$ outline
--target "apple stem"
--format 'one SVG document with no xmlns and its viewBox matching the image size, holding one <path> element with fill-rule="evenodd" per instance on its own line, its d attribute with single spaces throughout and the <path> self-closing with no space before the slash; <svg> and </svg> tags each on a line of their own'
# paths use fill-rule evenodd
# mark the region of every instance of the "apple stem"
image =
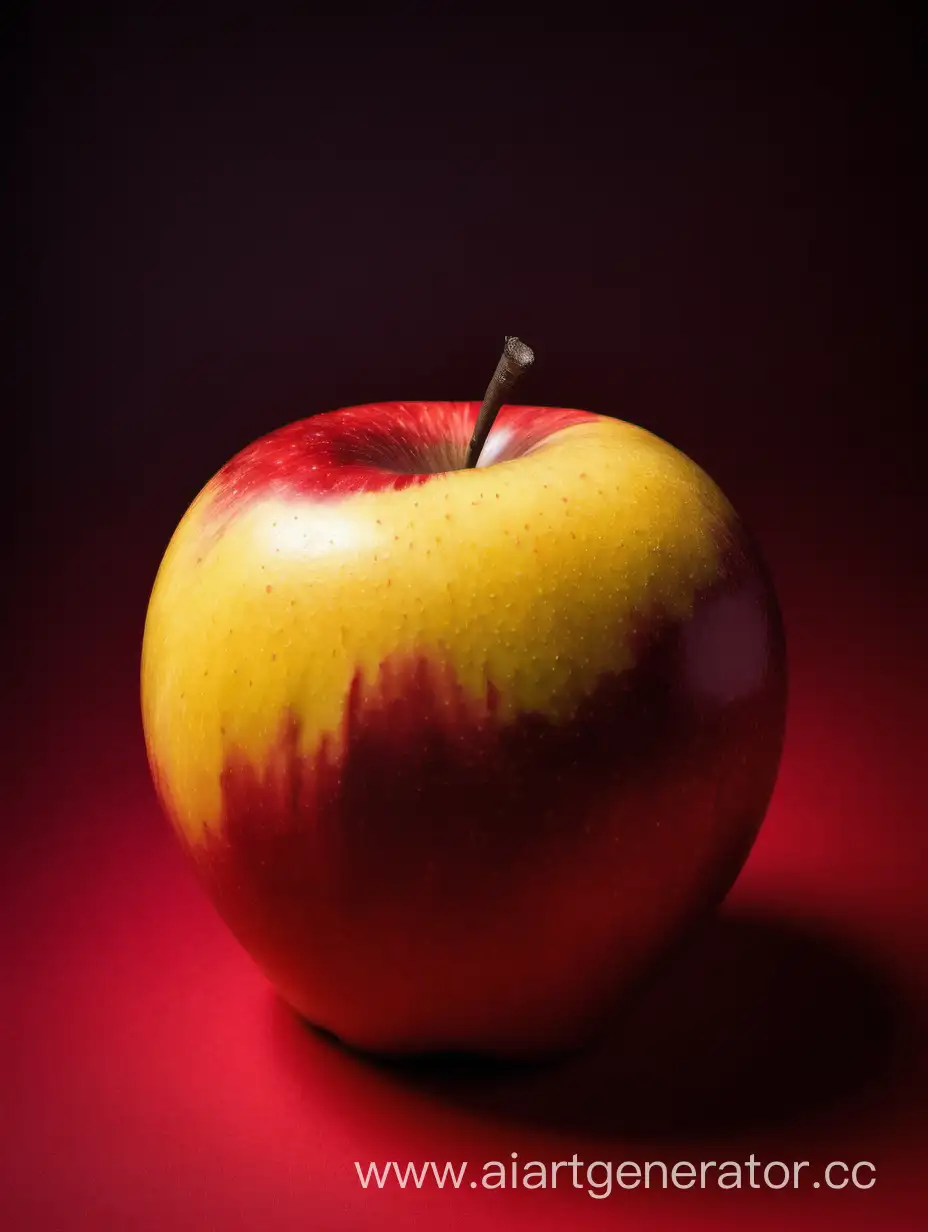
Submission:
<svg viewBox="0 0 928 1232">
<path fill-rule="evenodd" d="M 505 396 L 524 372 L 530 367 L 534 360 L 534 354 L 531 348 L 513 336 L 507 336 L 502 354 L 492 378 L 486 390 L 466 456 L 465 469 L 475 467 Z"/>
</svg>

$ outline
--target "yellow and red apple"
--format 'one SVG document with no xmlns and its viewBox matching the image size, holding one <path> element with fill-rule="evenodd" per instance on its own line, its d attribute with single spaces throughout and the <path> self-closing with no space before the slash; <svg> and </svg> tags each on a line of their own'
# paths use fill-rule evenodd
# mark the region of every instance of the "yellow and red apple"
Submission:
<svg viewBox="0 0 928 1232">
<path fill-rule="evenodd" d="M 369 404 L 315 416 L 275 431 L 241 451 L 208 483 L 184 516 L 167 549 L 150 598 L 142 656 L 142 707 L 148 754 L 160 801 L 222 917 L 285 999 L 306 1018 L 359 1048 L 385 1054 L 455 1048 L 515 1057 L 560 1051 L 582 1041 L 616 999 L 695 919 L 723 898 L 747 856 L 772 792 L 781 749 L 786 691 L 784 644 L 776 599 L 759 556 L 726 498 L 698 466 L 663 440 L 629 423 L 577 410 L 503 406 L 476 468 L 463 468 L 478 403 Z"/>
</svg>

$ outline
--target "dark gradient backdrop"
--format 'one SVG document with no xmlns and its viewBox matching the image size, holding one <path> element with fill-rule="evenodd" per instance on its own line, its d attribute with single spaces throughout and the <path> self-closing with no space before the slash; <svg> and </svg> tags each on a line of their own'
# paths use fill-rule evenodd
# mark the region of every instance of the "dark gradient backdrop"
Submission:
<svg viewBox="0 0 928 1232">
<path fill-rule="evenodd" d="M 6 161 L 22 342 L 5 484 L 14 499 L 4 647 L 3 976 L 2 1225 L 12 1230 L 487 1228 L 914 1228 L 924 1190 L 926 989 L 924 544 L 918 538 L 914 387 L 914 35 L 886 4 L 812 23 L 753 11 L 694 22 L 663 14 L 576 23 L 365 18 L 275 23 L 268 16 L 160 19 L 36 6 L 6 37 L 16 128 Z M 761 839 L 719 922 L 598 1052 L 561 1070 L 533 1074 L 373 1069 L 302 1031 L 281 1008 L 198 892 L 157 809 L 145 763 L 137 704 L 138 649 L 149 588 L 172 528 L 204 480 L 242 444 L 294 417 L 364 400 L 480 397 L 507 331 L 521 334 L 538 352 L 523 399 L 623 415 L 671 439 L 714 474 L 760 537 L 781 594 L 792 654 L 792 704 L 782 777 Z M 599 1203 L 580 1193 L 363 1193 L 352 1160 L 506 1158 L 539 1159 L 796 1159 L 876 1162 L 871 1192 L 616 1193 Z"/>
</svg>

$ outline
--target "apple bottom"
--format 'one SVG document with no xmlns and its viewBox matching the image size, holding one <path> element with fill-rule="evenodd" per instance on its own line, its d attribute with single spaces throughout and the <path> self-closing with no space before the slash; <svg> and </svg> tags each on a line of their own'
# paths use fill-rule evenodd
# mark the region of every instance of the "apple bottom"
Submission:
<svg viewBox="0 0 928 1232">
<path fill-rule="evenodd" d="M 642 638 L 636 668 L 604 676 L 570 721 L 558 723 L 534 713 L 501 723 L 492 691 L 480 706 L 462 692 L 449 669 L 424 658 L 387 661 L 373 687 L 354 681 L 341 733 L 309 757 L 300 750 L 300 719 L 295 713 L 281 716 L 276 749 L 261 767 L 230 748 L 222 775 L 222 824 L 189 851 L 208 892 L 231 929 L 286 1000 L 307 1020 L 357 1049 L 387 1055 L 453 1050 L 522 1058 L 561 1052 L 582 1044 L 610 1006 L 691 923 L 725 896 L 748 853 L 773 789 L 783 734 L 785 691 L 782 647 L 761 591 L 736 610 L 766 640 L 752 649 L 755 672 L 735 690 L 727 659 L 701 650 L 698 662 L 685 626 L 657 626 Z M 700 600 L 702 629 L 737 638 L 727 587 Z"/>
</svg>

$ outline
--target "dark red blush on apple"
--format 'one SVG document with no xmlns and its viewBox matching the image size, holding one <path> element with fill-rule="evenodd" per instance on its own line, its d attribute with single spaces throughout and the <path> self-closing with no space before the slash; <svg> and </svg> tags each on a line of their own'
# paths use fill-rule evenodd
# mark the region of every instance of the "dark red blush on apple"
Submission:
<svg viewBox="0 0 928 1232">
<path fill-rule="evenodd" d="M 326 742 L 313 758 L 301 755 L 296 717 L 283 713 L 277 741 L 265 765 L 254 765 L 234 747 L 227 748 L 222 779 L 222 828 L 191 856 L 225 920 L 275 983 L 308 1018 L 352 1041 L 379 1037 L 401 1043 L 407 1010 L 421 1019 L 423 998 L 436 1007 L 453 1004 L 461 978 L 486 985 L 486 995 L 497 998 L 501 1032 L 511 1011 L 506 963 L 514 961 L 525 989 L 551 987 L 551 965 L 564 969 L 564 989 L 572 986 L 571 920 L 593 917 L 594 936 L 623 936 L 613 967 L 620 982 L 650 960 L 637 939 L 669 937 L 706 893 L 722 896 L 737 874 L 763 814 L 782 737 L 785 699 L 775 667 L 778 631 L 771 631 L 767 659 L 736 696 L 727 676 L 714 691 L 706 677 L 713 660 L 693 676 L 693 641 L 686 628 L 657 621 L 639 631 L 637 667 L 623 674 L 605 674 L 571 721 L 558 724 L 537 713 L 500 723 L 492 691 L 480 706 L 467 696 L 447 667 L 422 657 L 384 662 L 377 681 L 354 680 L 338 746 Z M 711 630 L 715 611 L 729 633 L 734 611 L 731 600 L 745 574 L 736 568 L 696 602 L 697 629 Z M 598 882 L 570 875 L 569 864 L 591 868 L 589 844 L 599 847 Z M 742 818 L 735 841 L 718 845 L 723 816 Z M 458 1014 L 482 1000 L 472 987 Z M 486 966 L 473 970 L 473 952 L 485 952 Z M 530 868 L 535 843 L 547 859 Z M 474 944 L 490 928 L 484 947 Z M 303 978 L 314 970 L 318 985 Z"/>
<path fill-rule="evenodd" d="M 235 455 L 217 474 L 212 482 L 213 512 L 230 513 L 257 496 L 332 498 L 358 493 L 401 489 L 426 482 L 441 473 L 462 468 L 479 407 L 479 403 L 397 403 L 351 407 L 291 423 L 256 441 Z M 557 408 L 503 406 L 485 447 L 486 457 L 499 462 L 524 455 L 551 434 L 563 428 L 596 418 L 588 412 Z"/>
</svg>

